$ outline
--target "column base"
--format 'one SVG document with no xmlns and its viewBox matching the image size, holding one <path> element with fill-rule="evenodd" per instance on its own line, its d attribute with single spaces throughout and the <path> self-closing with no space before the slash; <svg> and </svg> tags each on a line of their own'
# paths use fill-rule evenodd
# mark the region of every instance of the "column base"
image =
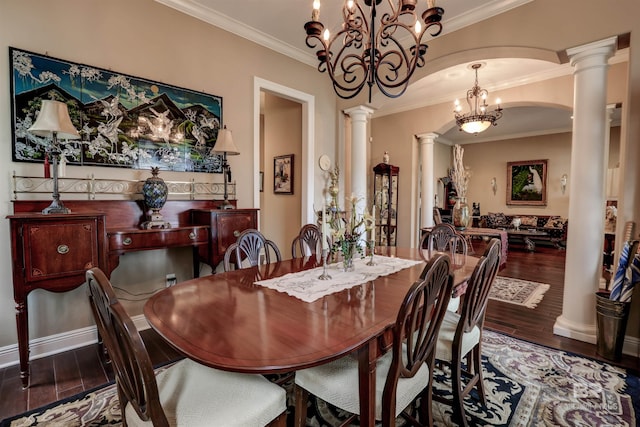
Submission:
<svg viewBox="0 0 640 427">
<path fill-rule="evenodd" d="M 597 339 L 596 336 L 596 324 L 590 325 L 576 324 L 569 321 L 561 315 L 557 318 L 553 328 L 553 334 L 593 344 L 596 344 Z"/>
</svg>

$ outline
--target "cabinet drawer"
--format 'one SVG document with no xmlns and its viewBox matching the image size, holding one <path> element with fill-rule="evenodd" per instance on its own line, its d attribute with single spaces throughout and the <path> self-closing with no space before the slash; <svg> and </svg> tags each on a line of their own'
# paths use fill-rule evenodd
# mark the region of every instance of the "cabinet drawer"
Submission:
<svg viewBox="0 0 640 427">
<path fill-rule="evenodd" d="M 86 269 L 92 268 L 100 265 L 98 252 L 99 240 L 96 221 L 87 220 L 73 221 L 67 221 L 60 223 L 24 223 L 23 234 L 25 251 L 25 271 L 26 281 L 41 280 L 73 275 L 83 275 Z"/>
<path fill-rule="evenodd" d="M 109 252 L 123 252 L 172 247 L 190 246 L 208 243 L 208 227 L 196 227 L 183 227 L 172 229 L 138 230 L 134 230 L 118 232 L 108 232 Z"/>
</svg>

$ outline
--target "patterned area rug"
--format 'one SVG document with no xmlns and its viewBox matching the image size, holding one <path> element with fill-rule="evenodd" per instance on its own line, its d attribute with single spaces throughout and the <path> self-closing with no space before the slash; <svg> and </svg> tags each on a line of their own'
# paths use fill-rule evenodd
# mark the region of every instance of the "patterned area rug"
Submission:
<svg viewBox="0 0 640 427">
<path fill-rule="evenodd" d="M 608 426 L 631 427 L 638 425 L 638 414 L 640 410 L 640 385 L 639 378 L 611 365 L 529 343 L 490 331 L 485 331 L 483 341 L 483 364 L 487 406 L 482 405 L 472 397 L 465 401 L 466 413 L 471 426 Z M 0 426 L 82 426 L 121 425 L 119 405 L 114 386 L 110 385 L 103 388 L 12 419 L 3 421 Z M 345 415 L 319 400 L 311 400 L 307 420 L 307 427 L 336 426 Z M 434 402 L 435 426 L 453 426 L 450 407 Z M 447 372 L 436 371 L 436 393 L 448 395 Z M 290 410 L 293 415 L 293 402 L 289 399 Z M 292 425 L 292 416 L 287 424 Z"/>
<path fill-rule="evenodd" d="M 549 284 L 540 283 L 512 278 L 508 277 L 496 276 L 495 280 L 490 290 L 489 298 L 510 303 L 524 306 L 530 308 L 535 308 L 542 299 L 545 292 L 550 288 Z"/>
</svg>

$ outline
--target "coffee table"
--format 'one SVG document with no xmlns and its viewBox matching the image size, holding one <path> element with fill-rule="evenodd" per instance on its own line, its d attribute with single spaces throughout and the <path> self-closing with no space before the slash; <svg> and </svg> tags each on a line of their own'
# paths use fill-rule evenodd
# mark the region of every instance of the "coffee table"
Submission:
<svg viewBox="0 0 640 427">
<path fill-rule="evenodd" d="M 531 252 L 535 252 L 535 241 L 531 238 L 539 237 L 548 236 L 548 232 L 537 230 L 518 230 L 513 229 L 509 230 L 506 230 L 509 237 L 510 238 L 514 237 L 522 240 L 527 250 Z"/>
</svg>

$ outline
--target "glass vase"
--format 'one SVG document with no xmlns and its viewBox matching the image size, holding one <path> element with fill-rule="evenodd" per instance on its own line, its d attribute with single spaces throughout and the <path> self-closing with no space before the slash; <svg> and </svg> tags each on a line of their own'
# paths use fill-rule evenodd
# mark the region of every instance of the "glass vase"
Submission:
<svg viewBox="0 0 640 427">
<path fill-rule="evenodd" d="M 354 265 L 353 263 L 355 254 L 357 253 L 356 243 L 347 242 L 343 242 L 342 246 L 343 266 L 343 272 L 349 272 L 354 270 Z"/>
<path fill-rule="evenodd" d="M 459 229 L 464 229 L 468 227 L 470 219 L 469 207 L 467 203 L 466 197 L 460 197 L 456 199 L 456 202 L 453 208 L 452 214 L 454 226 Z"/>
</svg>

